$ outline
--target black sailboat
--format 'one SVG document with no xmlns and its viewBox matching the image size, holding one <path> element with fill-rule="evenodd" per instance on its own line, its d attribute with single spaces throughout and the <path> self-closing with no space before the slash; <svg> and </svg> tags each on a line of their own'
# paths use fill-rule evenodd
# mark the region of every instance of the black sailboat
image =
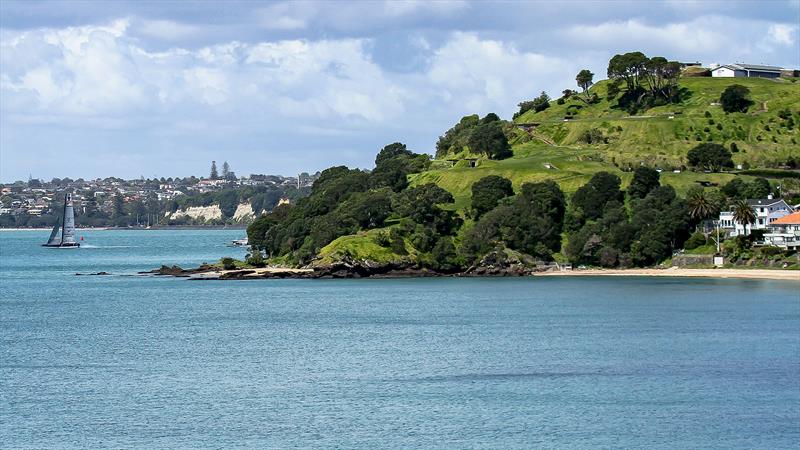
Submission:
<svg viewBox="0 0 800 450">
<path fill-rule="evenodd" d="M 63 212 L 57 221 L 49 237 L 48 242 L 42 245 L 45 247 L 70 248 L 76 248 L 81 246 L 75 239 L 75 230 L 74 213 L 71 194 L 66 192 Z M 61 228 L 61 236 L 58 235 Z"/>
</svg>

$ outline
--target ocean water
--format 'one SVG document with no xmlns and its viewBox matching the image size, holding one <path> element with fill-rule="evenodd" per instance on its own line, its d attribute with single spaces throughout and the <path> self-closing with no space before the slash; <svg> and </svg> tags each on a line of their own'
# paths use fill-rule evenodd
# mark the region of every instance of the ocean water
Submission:
<svg viewBox="0 0 800 450">
<path fill-rule="evenodd" d="M 245 253 L 224 244 L 243 235 L 243 231 L 87 231 L 80 250 L 42 249 L 48 231 L 0 232 L 0 448 L 237 448 L 291 447 L 400 448 L 797 448 L 800 441 L 800 286 L 795 282 L 653 278 L 573 278 L 188 281 L 184 279 L 130 276 L 166 263 L 186 266 Z M 113 276 L 75 276 L 76 272 L 110 271 Z"/>
</svg>

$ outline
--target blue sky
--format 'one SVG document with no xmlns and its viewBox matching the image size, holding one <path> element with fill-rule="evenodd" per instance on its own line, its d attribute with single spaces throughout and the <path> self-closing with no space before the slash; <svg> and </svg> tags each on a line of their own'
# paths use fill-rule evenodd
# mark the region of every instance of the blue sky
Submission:
<svg viewBox="0 0 800 450">
<path fill-rule="evenodd" d="M 745 2 L 726 1 L 502 2 L 431 1 L 285 2 L 138 1 L 40 2 L 0 1 L 0 180 L 63 177 L 73 178 L 206 175 L 211 160 L 228 161 L 239 176 L 254 173 L 287 174 L 317 171 L 338 163 L 368 169 L 381 146 L 399 140 L 418 152 L 433 152 L 437 137 L 465 114 L 495 112 L 508 119 L 520 103 L 544 90 L 554 97 L 565 88 L 575 88 L 574 75 L 586 67 L 604 79 L 607 62 L 613 54 L 637 50 L 682 61 L 763 63 L 795 68 L 800 67 L 800 0 Z"/>
</svg>

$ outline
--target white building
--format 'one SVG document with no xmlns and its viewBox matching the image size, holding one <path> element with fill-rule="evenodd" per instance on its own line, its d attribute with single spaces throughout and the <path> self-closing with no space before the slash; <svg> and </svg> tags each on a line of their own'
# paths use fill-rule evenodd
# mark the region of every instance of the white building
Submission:
<svg viewBox="0 0 800 450">
<path fill-rule="evenodd" d="M 725 64 L 712 69 L 711 73 L 712 77 L 748 77 L 771 78 L 779 78 L 781 75 L 782 68 L 774 66 L 757 65 L 749 64 Z"/>
<path fill-rule="evenodd" d="M 768 232 L 764 234 L 764 240 L 766 245 L 780 247 L 787 250 L 796 250 L 800 249 L 800 212 L 795 212 L 775 220 L 768 225 Z"/>
<path fill-rule="evenodd" d="M 720 226 L 725 231 L 727 236 L 732 236 L 745 235 L 754 230 L 766 230 L 769 224 L 793 212 L 793 208 L 781 199 L 772 199 L 771 196 L 766 199 L 751 199 L 747 200 L 756 217 L 756 221 L 747 227 L 747 232 L 742 224 L 734 220 L 734 214 L 733 210 L 720 212 L 719 220 Z"/>
</svg>

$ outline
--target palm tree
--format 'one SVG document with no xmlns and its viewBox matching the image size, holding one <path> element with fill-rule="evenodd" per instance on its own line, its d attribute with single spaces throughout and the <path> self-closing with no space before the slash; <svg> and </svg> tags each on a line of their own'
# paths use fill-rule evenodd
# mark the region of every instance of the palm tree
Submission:
<svg viewBox="0 0 800 450">
<path fill-rule="evenodd" d="M 735 221 L 742 224 L 744 229 L 744 234 L 747 235 L 747 226 L 754 224 L 756 220 L 756 216 L 753 210 L 746 200 L 738 200 L 733 206 L 733 217 Z"/>
<path fill-rule="evenodd" d="M 688 203 L 691 217 L 696 220 L 703 220 L 718 214 L 718 210 L 716 206 L 707 195 L 704 191 L 700 191 L 690 196 Z"/>
</svg>

